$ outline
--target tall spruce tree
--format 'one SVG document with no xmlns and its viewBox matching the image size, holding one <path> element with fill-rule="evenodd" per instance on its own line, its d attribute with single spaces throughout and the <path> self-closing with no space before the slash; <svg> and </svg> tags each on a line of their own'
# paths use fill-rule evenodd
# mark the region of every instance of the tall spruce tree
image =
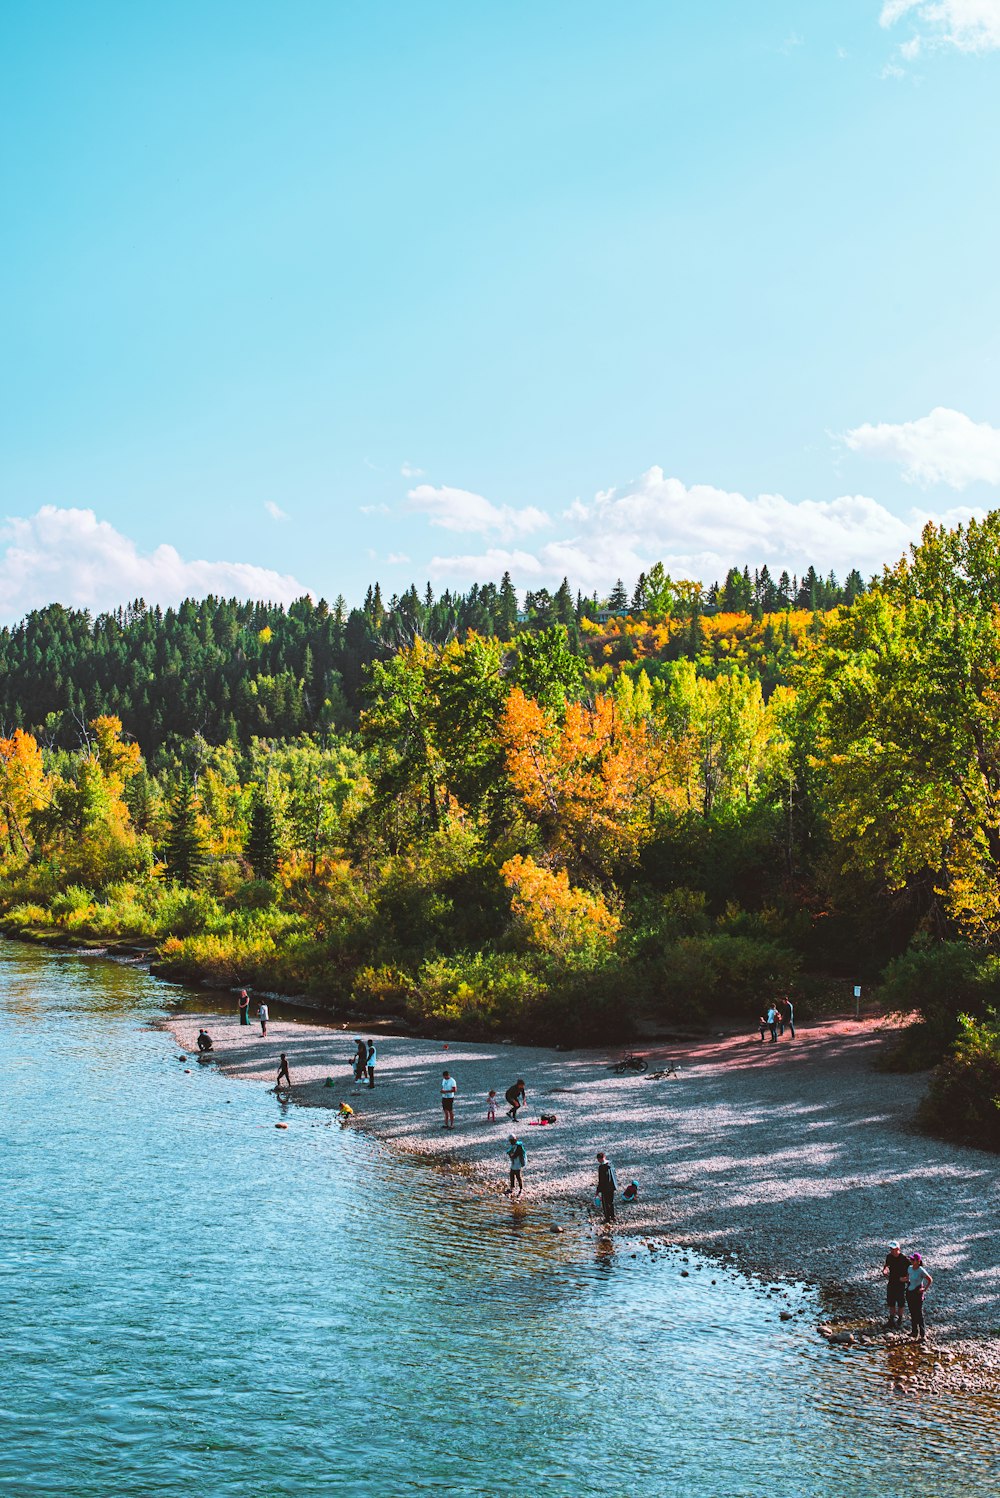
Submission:
<svg viewBox="0 0 1000 1498">
<path fill-rule="evenodd" d="M 279 857 L 279 846 L 276 820 L 273 808 L 267 800 L 260 796 L 256 796 L 252 805 L 249 828 L 245 852 L 255 877 L 261 880 L 272 880 L 277 873 Z"/>
<path fill-rule="evenodd" d="M 164 860 L 168 876 L 187 887 L 196 888 L 205 862 L 206 850 L 198 824 L 196 803 L 191 781 L 185 773 L 179 784 L 169 810 L 167 835 L 164 851 Z"/>
</svg>

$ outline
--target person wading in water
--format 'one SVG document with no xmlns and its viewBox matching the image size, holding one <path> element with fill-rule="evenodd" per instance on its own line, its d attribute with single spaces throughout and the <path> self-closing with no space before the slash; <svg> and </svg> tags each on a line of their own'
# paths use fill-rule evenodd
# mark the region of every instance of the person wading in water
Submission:
<svg viewBox="0 0 1000 1498">
<path fill-rule="evenodd" d="M 615 1211 L 614 1202 L 617 1189 L 617 1181 L 612 1165 L 606 1158 L 604 1152 L 598 1152 L 597 1156 L 598 1170 L 597 1193 L 601 1200 L 605 1222 L 611 1222 L 615 1220 Z"/>
</svg>

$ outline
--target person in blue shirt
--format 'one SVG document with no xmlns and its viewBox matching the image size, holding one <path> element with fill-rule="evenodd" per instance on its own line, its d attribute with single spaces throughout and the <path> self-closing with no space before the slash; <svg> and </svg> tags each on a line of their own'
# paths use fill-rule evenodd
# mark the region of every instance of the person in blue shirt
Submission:
<svg viewBox="0 0 1000 1498">
<path fill-rule="evenodd" d="M 523 1194 L 523 1183 L 522 1172 L 526 1162 L 526 1153 L 524 1145 L 512 1134 L 509 1138 L 509 1146 L 506 1152 L 510 1162 L 509 1180 L 509 1194 L 514 1195 L 516 1183 L 518 1196 Z"/>
</svg>

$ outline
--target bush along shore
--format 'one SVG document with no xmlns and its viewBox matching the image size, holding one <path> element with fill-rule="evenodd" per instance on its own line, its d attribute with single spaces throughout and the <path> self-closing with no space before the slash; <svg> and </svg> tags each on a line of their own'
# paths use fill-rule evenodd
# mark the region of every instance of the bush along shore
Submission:
<svg viewBox="0 0 1000 1498">
<path fill-rule="evenodd" d="M 372 597 L 350 617 L 305 601 L 285 613 L 207 600 L 162 617 L 140 606 L 95 620 L 48 609 L 0 638 L 9 736 L 0 739 L 0 916 L 16 934 L 153 947 L 157 972 L 183 980 L 288 993 L 310 1003 L 463 1034 L 586 1044 L 737 1019 L 749 1029 L 772 1001 L 789 994 L 803 1018 L 860 987 L 882 1007 L 920 1015 L 882 1065 L 934 1074 L 922 1115 L 927 1125 L 983 1147 L 1000 1149 L 1000 724 L 994 706 L 1000 655 L 1000 513 L 951 532 L 928 526 L 920 545 L 866 589 L 810 586 L 808 609 L 797 592 L 735 571 L 721 588 L 671 580 L 660 566 L 606 603 L 537 594 L 521 619 L 506 586 L 465 601 Z"/>
</svg>

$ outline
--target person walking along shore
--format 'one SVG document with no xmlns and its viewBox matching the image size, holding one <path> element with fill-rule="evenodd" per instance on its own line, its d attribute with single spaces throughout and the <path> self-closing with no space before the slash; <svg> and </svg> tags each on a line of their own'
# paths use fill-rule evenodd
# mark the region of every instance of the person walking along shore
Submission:
<svg viewBox="0 0 1000 1498">
<path fill-rule="evenodd" d="M 523 1194 L 523 1181 L 522 1172 L 526 1163 L 526 1152 L 523 1143 L 514 1135 L 510 1135 L 506 1152 L 510 1162 L 508 1194 L 515 1195 L 515 1186 L 517 1186 L 517 1195 Z"/>
<path fill-rule="evenodd" d="M 266 1037 L 269 1014 L 268 1006 L 265 1002 L 261 1001 L 258 1008 L 258 1018 L 260 1023 L 262 1036 Z"/>
<path fill-rule="evenodd" d="M 441 1091 L 441 1100 L 444 1117 L 443 1128 L 454 1128 L 454 1100 L 457 1093 L 457 1082 L 446 1069 L 442 1074 Z"/>
</svg>

